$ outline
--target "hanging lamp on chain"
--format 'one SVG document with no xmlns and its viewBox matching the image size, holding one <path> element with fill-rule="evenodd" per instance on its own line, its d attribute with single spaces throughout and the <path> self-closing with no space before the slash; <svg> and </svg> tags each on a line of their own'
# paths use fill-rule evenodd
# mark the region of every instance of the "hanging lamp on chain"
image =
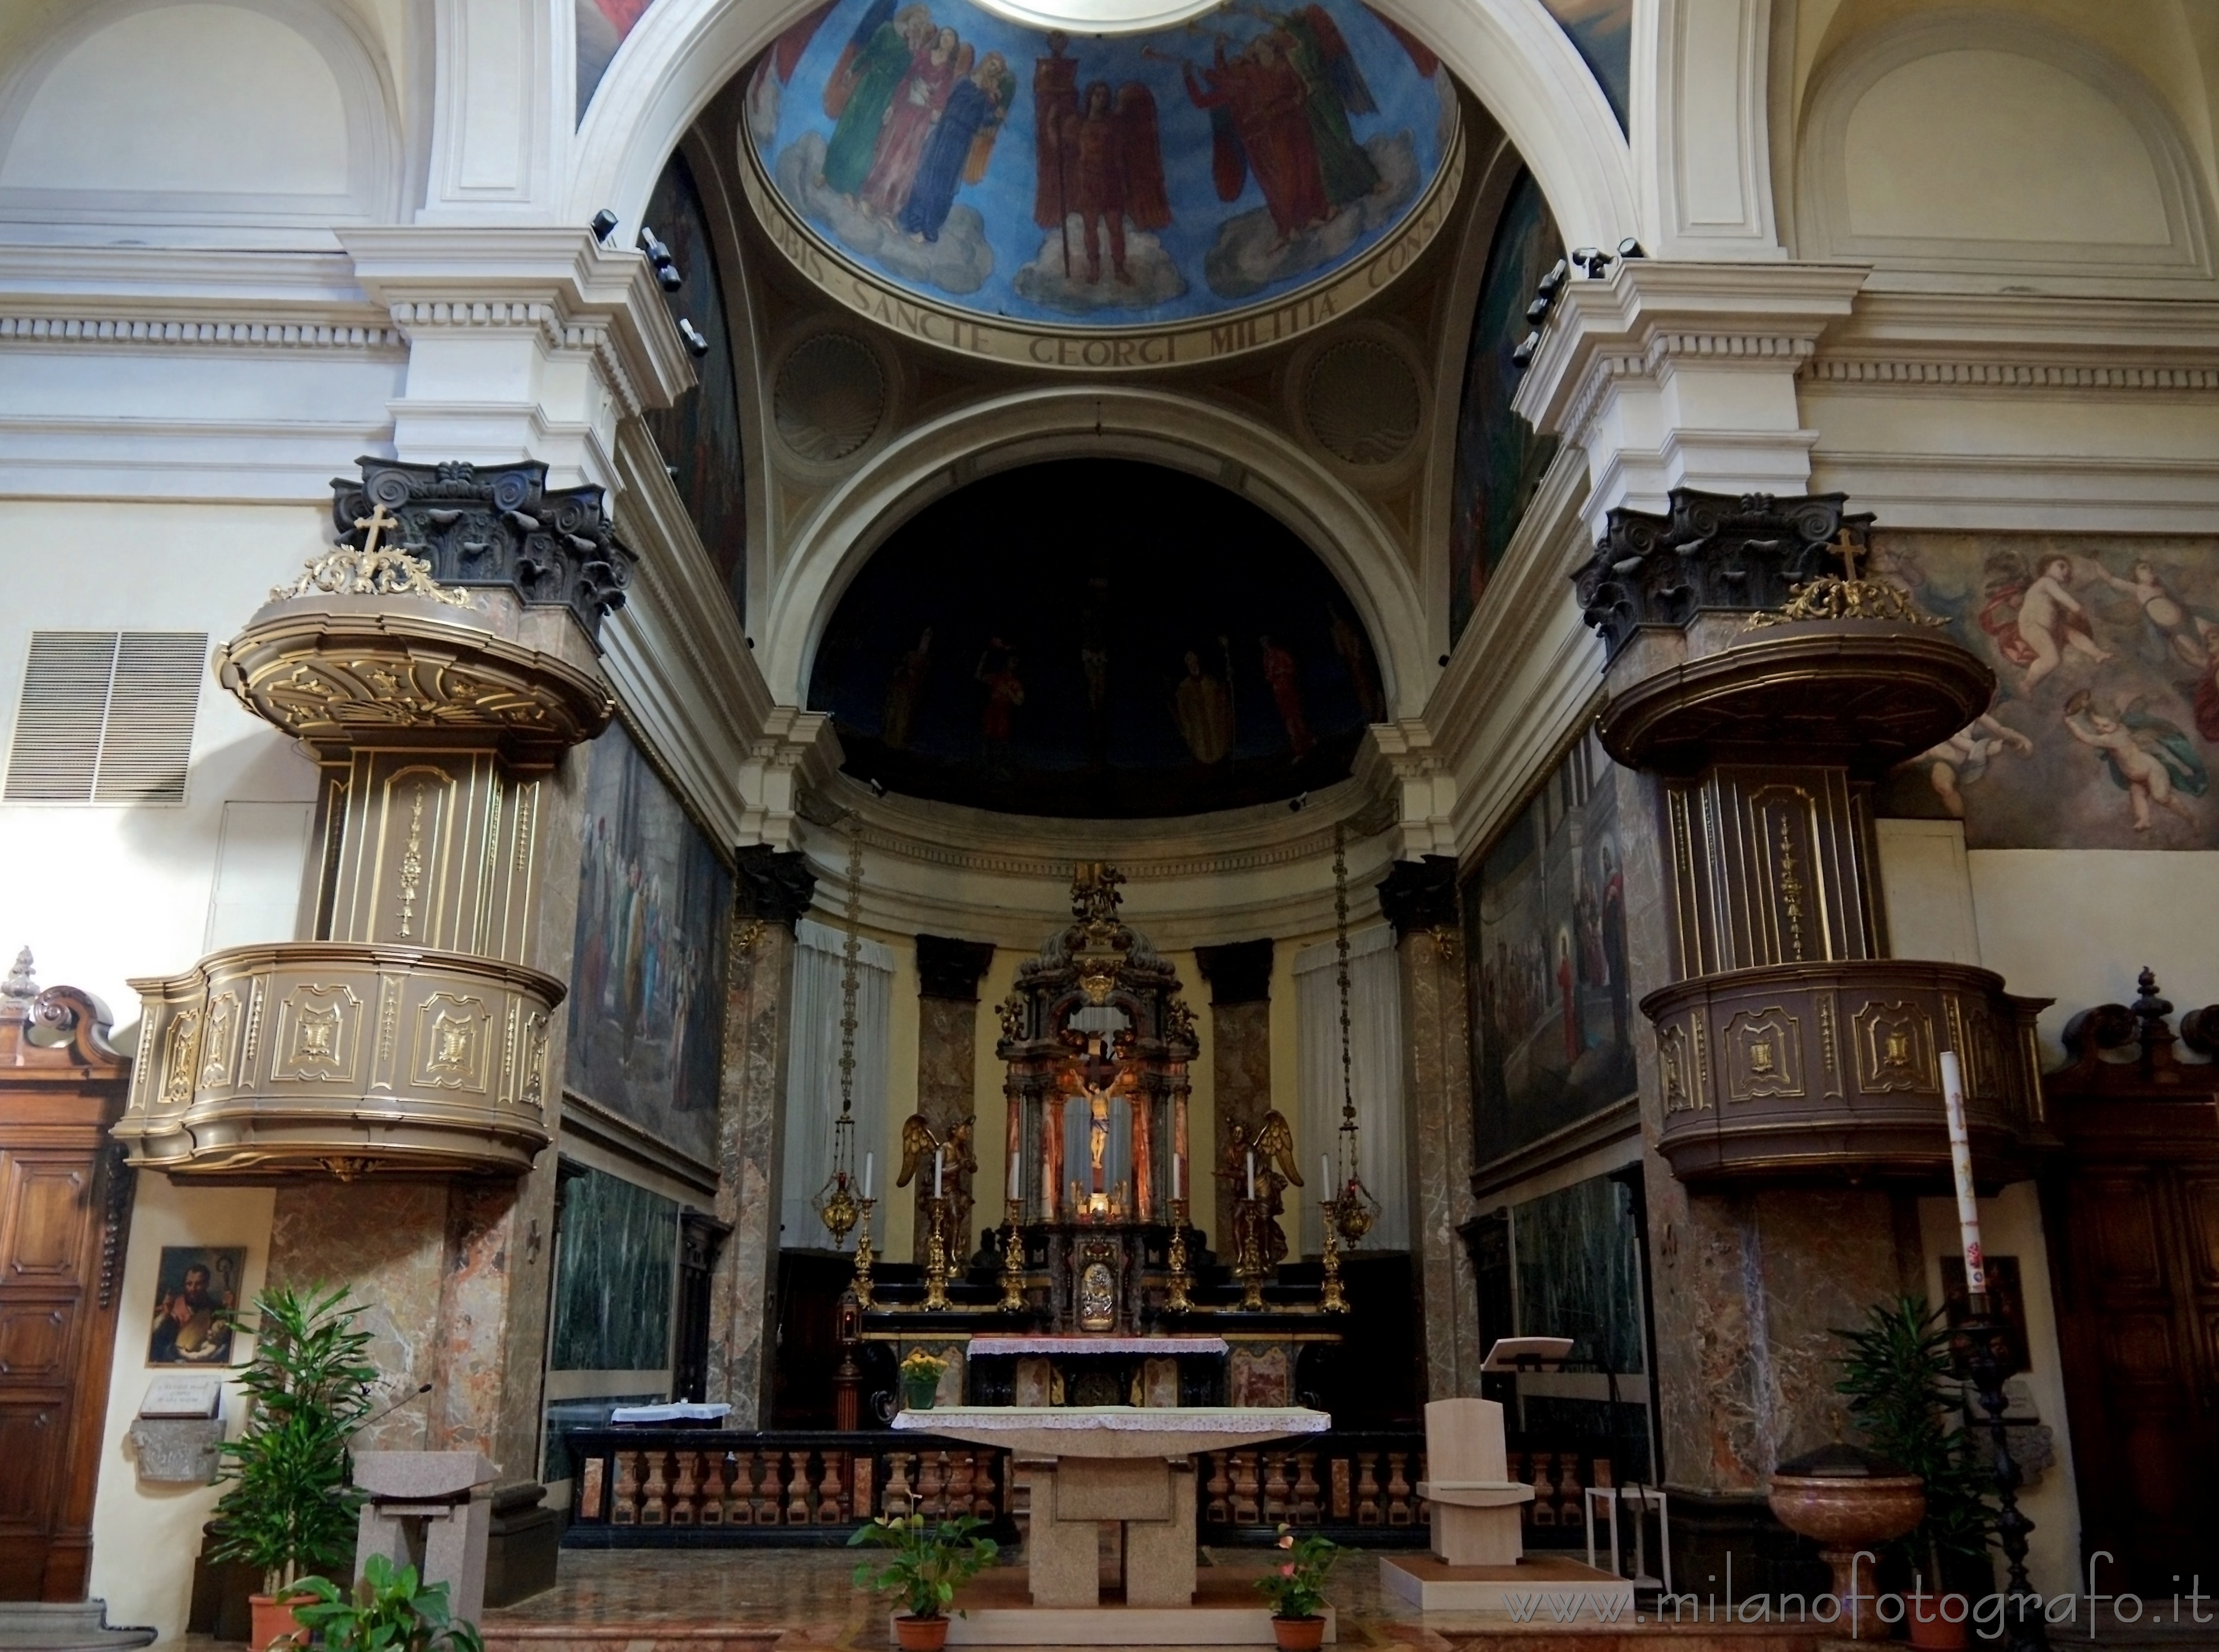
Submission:
<svg viewBox="0 0 2219 1652">
<path fill-rule="evenodd" d="M 858 1009 L 861 853 L 860 820 L 850 815 L 842 987 L 840 1107 L 833 1126 L 831 1164 L 826 1181 L 811 1202 L 832 1237 L 835 1251 L 841 1250 L 861 1214 L 855 1171 L 854 1087 Z"/>
<path fill-rule="evenodd" d="M 1382 1208 L 1364 1183 L 1360 1172 L 1360 1129 L 1353 1098 L 1352 1062 L 1350 953 L 1345 827 L 1337 822 L 1334 830 L 1334 857 L 1337 971 L 1343 1104 L 1338 1138 L 1336 1187 L 1331 1192 L 1332 1217 L 1341 1239 L 1352 1248 L 1359 1244 L 1375 1225 Z"/>
</svg>

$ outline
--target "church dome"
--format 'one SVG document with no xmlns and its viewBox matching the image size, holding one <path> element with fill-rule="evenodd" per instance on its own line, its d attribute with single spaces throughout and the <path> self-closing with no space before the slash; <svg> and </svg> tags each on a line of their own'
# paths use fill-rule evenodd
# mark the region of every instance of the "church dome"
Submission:
<svg viewBox="0 0 2219 1652">
<path fill-rule="evenodd" d="M 1429 48 L 1354 0 L 1314 0 L 1289 13 L 1223 5 L 1172 26 L 1081 35 L 1041 26 L 1072 0 L 998 0 L 992 10 L 956 0 L 835 0 L 798 22 L 758 60 L 749 78 L 743 171 L 750 198 L 773 238 L 801 271 L 846 305 L 929 344 L 1052 368 L 1163 367 L 1277 343 L 1341 315 L 1411 262 L 1444 222 L 1463 164 L 1456 87 Z M 1179 9 L 1138 0 L 1113 16 L 1153 23 Z"/>
</svg>

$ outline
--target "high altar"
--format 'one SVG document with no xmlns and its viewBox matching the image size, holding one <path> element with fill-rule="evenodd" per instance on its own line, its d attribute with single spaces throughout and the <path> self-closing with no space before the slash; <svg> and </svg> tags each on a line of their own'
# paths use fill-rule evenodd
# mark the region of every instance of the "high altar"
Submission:
<svg viewBox="0 0 2219 1652">
<path fill-rule="evenodd" d="M 1303 1393 L 1303 1354 L 1339 1343 L 1346 1309 L 1333 1221 L 1316 1284 L 1284 1282 L 1277 1270 L 1288 1248 L 1278 1224 L 1289 1188 L 1302 1186 L 1287 1123 L 1277 1112 L 1202 1174 L 1228 1179 L 1236 1196 L 1229 1257 L 1221 1259 L 1190 1221 L 1194 1164 L 1190 1140 L 1190 1065 L 1198 1053 L 1194 1022 L 1173 968 L 1119 916 L 1121 875 L 1110 866 L 1090 862 L 1076 869 L 1070 923 L 1021 966 L 1000 1010 L 1007 1114 L 1001 1150 L 1008 1173 L 1004 1219 L 964 1262 L 968 1237 L 954 1232 L 953 1178 L 972 1167 L 967 1129 L 938 1140 L 919 1118 L 905 1126 L 902 1183 L 924 1177 L 925 1258 L 922 1285 L 893 1287 L 874 1279 L 866 1197 L 845 1327 L 848 1342 L 892 1343 L 898 1358 L 920 1349 L 947 1360 L 941 1403 L 1035 1406 L 1290 1407 Z"/>
</svg>

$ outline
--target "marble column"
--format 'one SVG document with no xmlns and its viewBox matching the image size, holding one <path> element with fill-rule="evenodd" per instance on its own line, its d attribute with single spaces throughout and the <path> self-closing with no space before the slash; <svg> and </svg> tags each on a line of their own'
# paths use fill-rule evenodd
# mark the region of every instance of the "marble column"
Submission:
<svg viewBox="0 0 2219 1652">
<path fill-rule="evenodd" d="M 1429 855 L 1419 860 L 1396 861 L 1379 886 L 1380 904 L 1396 935 L 1403 1040 L 1402 1095 L 1407 1119 L 1413 1284 L 1420 1320 L 1426 1398 L 1435 1399 L 1477 1394 L 1480 1358 L 1476 1279 L 1461 1231 L 1476 1211 L 1469 1182 L 1474 1161 L 1467 1000 L 1453 857 Z"/>
<path fill-rule="evenodd" d="M 1215 1125 L 1209 1163 L 1190 1169 L 1190 1188 L 1226 1164 L 1236 1124 L 1252 1140 L 1265 1113 L 1272 1108 L 1269 990 L 1272 969 L 1273 942 L 1268 939 L 1197 949 L 1197 966 L 1211 987 L 1211 1040 Z M 1234 1203 L 1241 1189 L 1234 1183 L 1216 1179 L 1211 1242 L 1222 1258 L 1230 1259 L 1233 1246 Z"/>
<path fill-rule="evenodd" d="M 943 1142 L 954 1128 L 967 1121 L 973 1124 L 972 1150 L 974 1155 L 1004 1152 L 1004 1132 L 999 1125 L 981 1133 L 976 1126 L 974 1087 L 979 982 L 992 961 L 993 945 L 921 934 L 915 938 L 919 987 L 919 1026 L 917 1112 Z M 951 1264 L 960 1267 L 974 1241 L 972 1177 L 952 1161 L 947 1166 L 947 1190 L 954 1203 L 950 1224 Z M 924 1166 L 913 1186 L 917 1203 L 913 1260 L 923 1264 L 929 1220 L 924 1202 L 932 1192 L 929 1166 Z"/>
<path fill-rule="evenodd" d="M 714 1214 L 730 1227 L 711 1278 L 707 1398 L 731 1403 L 730 1427 L 763 1427 L 769 1417 L 775 1357 L 774 1316 L 780 1239 L 780 1176 L 792 978 L 797 948 L 794 925 L 809 909 L 816 882 L 803 854 L 756 845 L 739 851 L 729 959 L 718 1136 L 719 1184 Z"/>
</svg>

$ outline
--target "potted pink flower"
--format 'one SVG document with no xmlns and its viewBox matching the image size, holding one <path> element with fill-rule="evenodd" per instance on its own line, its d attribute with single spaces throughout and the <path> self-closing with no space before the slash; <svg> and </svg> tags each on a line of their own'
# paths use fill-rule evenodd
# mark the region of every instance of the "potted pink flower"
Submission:
<svg viewBox="0 0 2219 1652">
<path fill-rule="evenodd" d="M 1315 1532 L 1299 1537 L 1284 1523 L 1277 1529 L 1278 1560 L 1257 1583 L 1258 1589 L 1272 1604 L 1272 1628 L 1277 1645 L 1287 1652 L 1315 1652 L 1321 1646 L 1324 1630 L 1325 1581 L 1341 1552 L 1340 1546 Z"/>
</svg>

